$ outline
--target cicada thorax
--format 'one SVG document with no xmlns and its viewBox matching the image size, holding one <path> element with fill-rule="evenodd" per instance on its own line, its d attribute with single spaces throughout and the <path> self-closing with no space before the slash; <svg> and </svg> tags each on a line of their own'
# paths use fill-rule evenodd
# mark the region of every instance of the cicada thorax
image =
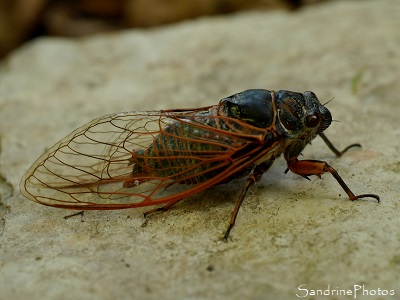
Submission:
<svg viewBox="0 0 400 300">
<path fill-rule="evenodd" d="M 317 134 L 317 129 L 312 127 L 319 124 L 321 118 L 319 110 L 320 104 L 315 95 L 309 92 L 304 94 L 282 90 L 276 92 L 272 91 L 255 89 L 256 90 L 247 90 L 221 100 L 220 105 L 220 112 L 232 118 L 239 119 L 253 126 L 261 128 L 265 130 L 265 137 L 264 141 L 267 151 L 263 157 L 256 162 L 259 163 L 275 159 L 287 150 L 292 154 L 298 155 L 304 148 Z M 315 115 L 315 119 L 307 119 L 306 114 Z M 311 127 L 311 121 L 314 121 Z"/>
<path fill-rule="evenodd" d="M 265 155 L 264 159 L 269 160 L 277 157 L 284 152 L 287 160 L 297 157 L 312 139 L 329 127 L 332 119 L 329 110 L 323 106 L 313 92 L 308 92 L 300 93 L 283 90 L 276 92 L 272 91 L 255 89 L 256 90 L 247 90 L 221 100 L 219 109 L 220 113 L 233 118 L 242 120 L 248 124 L 265 130 L 265 137 L 264 142 L 266 148 L 270 147 L 270 152 Z M 276 146 L 276 141 L 279 142 L 279 147 Z"/>
</svg>

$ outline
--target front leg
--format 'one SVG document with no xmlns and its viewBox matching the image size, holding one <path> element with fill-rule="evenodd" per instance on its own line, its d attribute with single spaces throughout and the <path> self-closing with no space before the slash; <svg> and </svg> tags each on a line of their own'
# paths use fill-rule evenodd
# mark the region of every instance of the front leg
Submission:
<svg viewBox="0 0 400 300">
<path fill-rule="evenodd" d="M 340 157 L 351 148 L 356 147 L 360 147 L 362 146 L 358 143 L 352 144 L 346 147 L 344 150 L 340 151 L 334 146 L 326 136 L 325 134 L 321 132 L 319 135 L 323 140 L 331 151 L 337 156 L 335 157 Z"/>
<path fill-rule="evenodd" d="M 360 198 L 364 198 L 368 197 L 375 198 L 380 203 L 380 196 L 373 194 L 369 194 L 355 195 L 346 184 L 335 169 L 323 161 L 313 160 L 299 160 L 296 158 L 288 161 L 288 168 L 294 173 L 304 177 L 308 179 L 308 176 L 315 175 L 319 177 L 326 172 L 331 173 L 335 179 L 336 179 L 343 189 L 347 194 L 351 200 L 356 200 Z"/>
</svg>

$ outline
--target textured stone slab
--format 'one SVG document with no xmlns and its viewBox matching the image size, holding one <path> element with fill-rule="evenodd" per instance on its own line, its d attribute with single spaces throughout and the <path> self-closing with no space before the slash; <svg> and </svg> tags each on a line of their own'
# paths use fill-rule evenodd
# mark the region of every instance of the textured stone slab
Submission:
<svg viewBox="0 0 400 300">
<path fill-rule="evenodd" d="M 257 12 L 203 19 L 153 30 L 129 31 L 77 40 L 57 39 L 36 40 L 13 54 L 0 68 L 0 133 L 1 137 L 0 224 L 0 299 L 9 299 L 251 299 L 295 299 L 306 292 L 297 289 L 304 283 L 308 289 L 354 289 L 354 285 L 362 285 L 369 290 L 395 290 L 396 295 L 400 295 L 400 233 L 399 202 L 400 158 L 399 98 L 400 50 L 400 8 L 396 0 L 337 2 L 308 8 L 297 13 Z M 336 120 L 325 133 L 339 149 L 357 141 L 363 145 L 363 149 L 353 149 L 337 160 L 319 138 L 303 152 L 305 158 L 326 160 L 337 169 L 355 193 L 378 193 L 383 201 L 378 204 L 372 200 L 348 201 L 340 187 L 329 174 L 310 182 L 291 174 L 284 174 L 285 163 L 280 159 L 250 192 L 242 207 L 228 244 L 221 241 L 241 184 L 237 183 L 213 188 L 200 195 L 193 196 L 166 213 L 154 215 L 145 229 L 141 227 L 143 209 L 116 211 L 86 212 L 83 217 L 64 219 L 71 212 L 42 206 L 26 200 L 19 192 L 18 185 L 22 174 L 41 153 L 74 129 L 96 117 L 118 111 L 207 106 L 216 103 L 221 98 L 248 88 L 285 89 L 297 91 L 313 90 L 324 103 L 334 97 L 328 106 Z M 343 299 L 347 297 L 331 295 L 323 299 Z"/>
</svg>

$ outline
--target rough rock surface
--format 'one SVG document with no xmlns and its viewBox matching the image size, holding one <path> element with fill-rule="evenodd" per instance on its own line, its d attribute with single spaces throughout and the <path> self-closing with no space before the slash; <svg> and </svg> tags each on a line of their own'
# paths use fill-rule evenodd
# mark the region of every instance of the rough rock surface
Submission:
<svg viewBox="0 0 400 300">
<path fill-rule="evenodd" d="M 343 289 L 353 291 L 358 284 L 376 295 L 365 299 L 394 299 L 400 296 L 400 210 L 399 202 L 400 162 L 400 130 L 398 121 L 400 110 L 400 7 L 397 0 L 335 2 L 308 8 L 296 13 L 270 12 L 250 12 L 231 16 L 207 18 L 153 30 L 129 31 L 77 40 L 57 39 L 37 40 L 17 51 L 0 66 L 0 131 L 1 137 L 0 220 L 0 299 L 295 299 L 306 294 L 297 287 L 312 289 Z M 326 160 L 337 169 L 355 193 L 378 193 L 383 201 L 379 204 L 372 200 L 349 201 L 335 180 L 328 174 L 308 181 L 292 174 L 284 174 L 285 163 L 280 159 L 257 185 L 252 188 L 240 212 L 228 243 L 221 242 L 240 187 L 239 183 L 216 187 L 184 201 L 168 212 L 152 216 L 147 227 L 141 228 L 143 209 L 88 212 L 82 217 L 63 219 L 70 211 L 41 206 L 27 200 L 19 193 L 18 183 L 23 173 L 42 152 L 77 127 L 98 116 L 118 111 L 207 106 L 216 103 L 220 98 L 248 88 L 286 89 L 297 91 L 313 90 L 323 102 L 335 97 L 328 105 L 336 121 L 325 133 L 339 149 L 358 141 L 364 148 L 353 149 L 337 160 L 319 138 L 303 153 L 305 158 Z M 332 291 L 322 299 L 347 299 L 355 296 L 337 296 Z M 385 291 L 394 290 L 395 296 L 377 296 Z"/>
</svg>

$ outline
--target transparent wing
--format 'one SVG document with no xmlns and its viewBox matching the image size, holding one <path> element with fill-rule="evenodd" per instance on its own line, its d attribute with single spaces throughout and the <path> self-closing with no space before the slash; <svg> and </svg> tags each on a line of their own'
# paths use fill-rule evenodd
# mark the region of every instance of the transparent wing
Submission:
<svg viewBox="0 0 400 300">
<path fill-rule="evenodd" d="M 157 112 L 127 112 L 109 115 L 96 119 L 72 132 L 42 155 L 29 169 L 21 180 L 20 188 L 23 195 L 29 199 L 49 206 L 74 209 L 117 209 L 160 204 L 178 200 L 226 180 L 252 162 L 257 149 L 256 145 L 248 152 L 242 150 L 265 136 L 265 130 L 253 127 L 238 120 L 208 114 L 210 108 L 196 110 L 169 111 Z"/>
</svg>

